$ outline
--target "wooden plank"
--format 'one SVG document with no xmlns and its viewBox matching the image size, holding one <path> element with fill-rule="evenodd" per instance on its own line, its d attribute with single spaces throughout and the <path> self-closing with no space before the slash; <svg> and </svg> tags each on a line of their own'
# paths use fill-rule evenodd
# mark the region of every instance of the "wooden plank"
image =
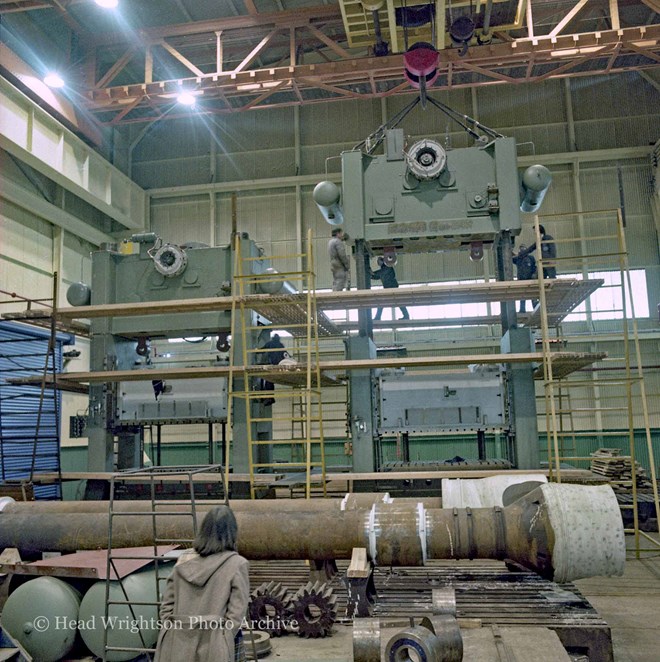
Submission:
<svg viewBox="0 0 660 662">
<path fill-rule="evenodd" d="M 62 481 L 77 480 L 105 480 L 110 481 L 112 477 L 118 475 L 111 472 L 62 472 Z M 59 475 L 54 472 L 42 472 L 34 475 L 32 484 L 48 484 L 60 482 Z M 225 474 L 213 473 L 200 473 L 191 475 L 193 482 L 212 483 L 220 482 Z M 188 474 L 183 474 L 176 476 L 170 475 L 156 476 L 153 482 L 189 482 Z M 267 484 L 271 482 L 277 477 L 283 477 L 283 474 L 262 474 L 253 476 L 257 484 Z M 138 476 L 127 475 L 116 479 L 117 481 L 139 483 L 149 482 L 149 478 L 142 474 Z M 229 475 L 229 482 L 249 482 L 250 478 L 249 474 L 232 474 Z"/>
<path fill-rule="evenodd" d="M 127 381 L 150 381 L 156 378 L 163 380 L 216 377 L 228 377 L 246 372 L 267 375 L 270 381 L 277 382 L 278 372 L 284 375 L 301 374 L 304 367 L 300 364 L 293 366 L 280 365 L 274 366 L 208 366 L 177 368 L 165 368 L 142 370 L 122 370 L 62 373 L 57 382 L 66 385 L 81 383 L 105 383 Z M 321 361 L 319 365 L 321 371 L 342 373 L 355 370 L 367 370 L 377 368 L 421 368 L 443 366 L 449 367 L 473 364 L 498 364 L 543 363 L 543 353 L 515 353 L 513 354 L 484 354 L 449 356 L 407 357 L 380 357 L 376 359 L 364 359 Z M 582 367 L 606 357 L 606 353 L 587 353 L 557 352 L 552 354 L 553 367 L 568 363 L 574 366 Z M 33 378 L 10 380 L 15 384 L 26 384 L 33 383 Z"/>
<path fill-rule="evenodd" d="M 401 287 L 397 289 L 355 290 L 340 292 L 316 292 L 317 309 L 325 310 L 339 310 L 377 306 L 382 304 L 392 306 L 439 305 L 443 304 L 508 301 L 539 298 L 539 281 L 507 281 L 505 282 L 475 283 L 429 286 Z M 111 304 L 73 308 L 61 308 L 56 311 L 58 319 L 90 319 L 110 316 L 114 317 L 173 314 L 180 313 L 231 310 L 234 296 L 195 299 Z M 265 294 L 236 297 L 236 301 L 259 309 L 296 303 L 306 298 L 305 293 L 299 294 L 274 296 Z M 548 298 L 581 287 L 582 283 L 602 284 L 602 281 L 582 281 L 570 279 L 548 279 L 543 282 Z"/>
<path fill-rule="evenodd" d="M 531 474 L 548 475 L 548 469 L 524 470 L 505 470 L 496 468 L 488 470 L 483 469 L 477 470 L 420 471 L 412 473 L 410 471 L 390 472 L 344 473 L 326 472 L 326 481 L 369 481 L 416 480 L 451 478 L 481 478 L 504 474 Z M 584 478 L 592 476 L 589 470 L 572 470 L 562 469 L 562 479 L 569 478 Z"/>
<path fill-rule="evenodd" d="M 347 577 L 352 578 L 367 578 L 371 572 L 371 566 L 367 559 L 367 555 L 366 548 L 354 548 L 352 552 L 352 556 L 350 564 L 347 570 Z"/>
<path fill-rule="evenodd" d="M 530 474 L 548 475 L 548 469 L 524 470 L 504 470 L 495 468 L 487 470 L 473 470 L 423 471 L 411 473 L 406 471 L 396 472 L 338 473 L 326 473 L 326 480 L 345 483 L 349 481 L 399 480 L 410 479 L 469 478 L 480 478 L 503 474 Z M 62 472 L 62 481 L 77 480 L 110 480 L 115 473 L 109 472 Z M 590 471 L 582 469 L 562 469 L 562 479 L 581 479 L 594 477 Z M 59 475 L 54 472 L 43 472 L 34 475 L 33 484 L 45 484 L 59 482 Z M 255 475 L 255 481 L 261 484 L 269 484 L 278 478 L 283 479 L 286 474 L 276 473 Z M 216 482 L 220 479 L 219 474 L 213 473 L 193 474 L 193 482 Z M 232 474 L 229 475 L 229 482 L 249 482 L 249 474 Z M 158 477 L 157 482 L 179 482 L 188 479 L 187 475 L 180 477 Z M 145 482 L 145 477 L 137 477 L 125 476 L 120 480 L 128 482 Z"/>
</svg>

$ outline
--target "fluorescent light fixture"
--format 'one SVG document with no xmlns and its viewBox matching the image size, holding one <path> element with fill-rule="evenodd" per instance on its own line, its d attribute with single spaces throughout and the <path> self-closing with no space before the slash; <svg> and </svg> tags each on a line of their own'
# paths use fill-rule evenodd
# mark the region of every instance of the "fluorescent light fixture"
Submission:
<svg viewBox="0 0 660 662">
<path fill-rule="evenodd" d="M 177 100 L 180 103 L 184 105 L 191 106 L 195 104 L 196 100 L 195 96 L 188 92 L 183 92 L 178 95 Z"/>
<path fill-rule="evenodd" d="M 95 0 L 96 4 L 103 8 L 112 9 L 116 8 L 118 5 L 118 0 Z"/>
<path fill-rule="evenodd" d="M 58 73 L 54 72 L 50 72 L 45 75 L 43 80 L 45 84 L 52 88 L 60 88 L 65 85 L 64 81 Z"/>
<path fill-rule="evenodd" d="M 261 84 L 259 83 L 254 83 L 252 84 L 246 84 L 238 85 L 236 86 L 238 91 L 253 91 L 261 89 Z"/>
</svg>

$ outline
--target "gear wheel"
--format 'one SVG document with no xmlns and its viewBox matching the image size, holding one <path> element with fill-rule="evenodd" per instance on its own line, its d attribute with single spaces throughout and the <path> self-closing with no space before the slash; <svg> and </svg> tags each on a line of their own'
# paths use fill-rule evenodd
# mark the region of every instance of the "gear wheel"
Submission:
<svg viewBox="0 0 660 662">
<path fill-rule="evenodd" d="M 293 619 L 297 622 L 299 636 L 307 638 L 315 638 L 324 637 L 330 634 L 337 615 L 336 610 L 336 597 L 326 583 L 317 582 L 315 583 L 309 582 L 298 590 L 291 599 Z"/>
<path fill-rule="evenodd" d="M 286 597 L 287 590 L 279 583 L 271 581 L 260 585 L 252 592 L 248 610 L 254 628 L 266 632 L 272 636 L 279 637 L 286 633 L 286 623 L 289 619 L 290 611 L 290 600 Z"/>
</svg>

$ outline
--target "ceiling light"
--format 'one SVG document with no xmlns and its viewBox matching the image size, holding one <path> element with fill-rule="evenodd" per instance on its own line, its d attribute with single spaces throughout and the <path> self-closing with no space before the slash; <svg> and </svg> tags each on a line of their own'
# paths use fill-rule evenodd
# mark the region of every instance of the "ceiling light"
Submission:
<svg viewBox="0 0 660 662">
<path fill-rule="evenodd" d="M 118 5 L 118 0 L 95 0 L 96 4 L 103 8 L 112 9 L 117 7 Z"/>
<path fill-rule="evenodd" d="M 184 105 L 190 106 L 194 105 L 196 101 L 195 96 L 188 92 L 183 92 L 178 95 L 177 100 L 180 103 Z"/>
<path fill-rule="evenodd" d="M 43 80 L 45 84 L 52 88 L 60 88 L 65 85 L 64 81 L 58 73 L 54 72 L 50 72 L 45 76 Z"/>
</svg>

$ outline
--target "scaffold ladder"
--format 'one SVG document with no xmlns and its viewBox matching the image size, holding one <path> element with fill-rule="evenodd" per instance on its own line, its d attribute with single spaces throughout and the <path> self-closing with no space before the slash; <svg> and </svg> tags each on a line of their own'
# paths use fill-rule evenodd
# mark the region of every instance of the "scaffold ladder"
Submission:
<svg viewBox="0 0 660 662">
<path fill-rule="evenodd" d="M 325 495 L 325 459 L 319 342 L 312 235 L 310 230 L 307 235 L 305 250 L 301 253 L 269 257 L 267 261 L 274 266 L 285 265 L 280 269 L 263 269 L 264 257 L 244 257 L 239 233 L 234 237 L 235 259 L 231 320 L 232 338 L 241 337 L 241 351 L 238 359 L 234 350 L 230 354 L 230 415 L 234 415 L 237 398 L 245 402 L 247 440 L 234 439 L 227 446 L 227 467 L 230 459 L 230 445 L 247 442 L 250 489 L 251 497 L 256 497 L 256 475 L 273 471 L 302 473 L 306 499 L 311 496 L 312 484 L 319 480 Z M 298 342 L 298 369 L 290 371 L 278 370 L 277 366 L 267 365 L 269 352 L 258 344 L 257 331 L 266 327 L 251 324 L 249 295 L 270 290 L 279 291 L 287 282 L 302 295 L 297 301 L 305 313 L 290 324 L 281 320 L 287 314 L 281 310 L 270 328 L 287 330 Z M 265 461 L 260 458 L 259 447 L 267 447 L 276 458 Z M 273 383 L 273 391 L 259 389 L 264 381 Z M 236 377 L 241 375 L 241 386 L 236 390 Z M 297 403 L 298 413 L 292 417 L 293 403 Z M 301 267 L 290 268 L 292 261 Z M 275 389 L 275 384 L 281 384 L 285 387 Z M 274 303 L 278 294 L 271 294 Z M 239 358 L 242 365 L 235 365 Z"/>
<path fill-rule="evenodd" d="M 540 230 L 540 224 L 554 223 L 559 227 L 561 222 L 577 217 L 581 237 L 561 237 L 551 240 L 558 245 L 560 254 L 551 260 L 542 257 L 542 251 L 538 250 L 541 325 L 543 353 L 545 411 L 550 479 L 561 483 L 562 462 L 592 462 L 594 453 L 609 439 L 627 438 L 628 453 L 623 452 L 616 457 L 631 464 L 630 480 L 613 480 L 613 485 L 620 488 L 630 487 L 631 503 L 620 503 L 622 510 L 632 510 L 632 527 L 624 531 L 634 535 L 635 555 L 640 558 L 642 538 L 651 543 L 655 552 L 660 545 L 660 540 L 639 528 L 637 458 L 644 450 L 648 457 L 650 482 L 656 514 L 660 514 L 660 504 L 642 359 L 622 213 L 620 208 L 593 211 L 535 217 L 536 246 L 540 248 L 544 242 Z M 563 378 L 553 374 L 550 326 L 546 306 L 546 293 L 543 284 L 543 267 L 559 267 L 581 270 L 583 279 L 593 272 L 608 272 L 612 274 L 611 283 L 605 286 L 613 290 L 611 313 L 622 320 L 622 356 L 608 356 L 601 367 L 593 369 L 589 377 L 579 372 Z M 589 455 L 566 454 L 566 439 L 580 440 L 583 448 L 588 440 L 591 446 Z M 636 430 L 644 433 L 645 445 L 641 449 L 635 437 Z M 605 421 L 621 423 L 613 430 Z M 589 427 L 578 418 L 596 422 Z M 568 431 L 564 423 L 568 416 L 570 423 Z M 584 308 L 591 314 L 589 301 Z"/>
</svg>

